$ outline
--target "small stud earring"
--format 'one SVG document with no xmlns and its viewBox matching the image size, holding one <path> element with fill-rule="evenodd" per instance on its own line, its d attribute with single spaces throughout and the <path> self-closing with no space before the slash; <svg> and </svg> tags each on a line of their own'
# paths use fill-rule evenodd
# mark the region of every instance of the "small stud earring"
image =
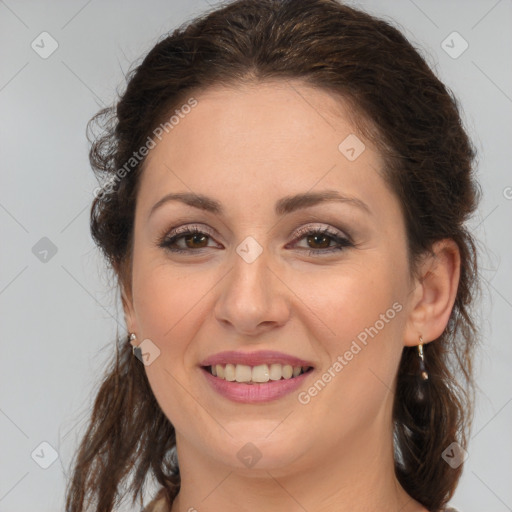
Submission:
<svg viewBox="0 0 512 512">
<path fill-rule="evenodd" d="M 419 340 L 420 342 L 418 346 L 418 352 L 420 360 L 419 366 L 420 368 L 420 374 L 422 379 L 424 380 L 428 380 L 429 376 L 426 370 L 425 363 L 423 347 L 423 340 L 422 336 L 419 336 Z"/>
<path fill-rule="evenodd" d="M 137 346 L 132 343 L 133 342 L 137 339 L 135 333 L 130 333 L 130 338 L 129 336 L 130 344 L 132 344 L 132 354 L 142 361 L 142 355 L 140 347 Z"/>
</svg>

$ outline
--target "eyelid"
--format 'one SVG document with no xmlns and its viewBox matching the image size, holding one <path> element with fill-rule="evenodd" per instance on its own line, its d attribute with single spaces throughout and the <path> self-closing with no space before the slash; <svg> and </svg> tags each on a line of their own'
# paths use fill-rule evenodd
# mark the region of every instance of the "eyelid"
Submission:
<svg viewBox="0 0 512 512">
<path fill-rule="evenodd" d="M 301 251 L 305 252 L 308 256 L 323 257 L 327 257 L 332 254 L 343 252 L 348 249 L 357 247 L 357 244 L 353 242 L 352 237 L 343 230 L 327 224 L 311 223 L 294 230 L 292 240 L 286 247 L 296 248 L 300 241 L 313 233 L 320 233 L 332 239 L 336 244 L 333 248 L 313 249 L 302 248 Z M 160 247 L 168 250 L 176 255 L 181 254 L 194 255 L 201 255 L 208 247 L 195 250 L 192 249 L 170 248 L 170 244 L 186 235 L 196 233 L 205 235 L 216 244 L 215 236 L 210 228 L 200 224 L 185 224 L 165 232 L 157 239 L 156 244 Z"/>
<path fill-rule="evenodd" d="M 353 241 L 351 236 L 345 231 L 327 224 L 317 223 L 310 223 L 297 229 L 293 234 L 292 237 L 294 240 L 315 230 L 321 231 L 341 238 L 345 238 L 351 242 Z"/>
<path fill-rule="evenodd" d="M 323 231 L 334 236 L 345 238 L 351 242 L 353 242 L 352 238 L 346 230 L 342 230 L 336 227 L 332 227 L 329 225 L 320 223 L 310 223 L 300 227 L 293 232 L 291 236 L 293 242 L 298 238 L 307 234 L 314 230 Z M 194 224 L 186 224 L 173 229 L 169 231 L 165 231 L 158 239 L 159 240 L 171 238 L 178 235 L 187 233 L 191 230 L 197 230 L 203 232 L 213 238 L 216 234 L 214 230 L 203 224 L 192 223 Z"/>
<path fill-rule="evenodd" d="M 215 231 L 205 225 L 201 224 L 193 224 L 186 224 L 173 229 L 169 232 L 165 232 L 167 238 L 184 233 L 186 233 L 191 230 L 197 230 L 209 235 L 214 236 Z"/>
<path fill-rule="evenodd" d="M 156 245 L 161 246 L 165 245 L 168 241 L 174 238 L 181 238 L 181 236 L 193 232 L 203 233 L 207 235 L 212 241 L 216 238 L 216 231 L 202 224 L 193 223 L 191 224 L 185 224 L 177 227 L 170 230 L 164 229 L 162 233 L 156 237 L 155 241 Z"/>
</svg>

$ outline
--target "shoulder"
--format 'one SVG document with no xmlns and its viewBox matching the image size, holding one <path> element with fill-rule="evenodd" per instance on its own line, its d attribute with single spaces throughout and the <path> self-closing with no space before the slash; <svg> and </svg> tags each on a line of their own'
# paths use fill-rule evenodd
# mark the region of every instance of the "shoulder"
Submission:
<svg viewBox="0 0 512 512">
<path fill-rule="evenodd" d="M 156 496 L 143 510 L 143 512 L 169 512 L 166 501 L 163 489 L 161 489 Z"/>
<path fill-rule="evenodd" d="M 444 512 L 460 512 L 455 509 L 456 508 L 449 507 L 447 508 L 446 508 Z"/>
</svg>

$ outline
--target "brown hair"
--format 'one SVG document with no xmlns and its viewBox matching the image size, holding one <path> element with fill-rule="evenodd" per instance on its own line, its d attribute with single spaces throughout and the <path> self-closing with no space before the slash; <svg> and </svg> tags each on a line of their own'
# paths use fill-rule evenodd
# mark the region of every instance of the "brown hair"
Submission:
<svg viewBox="0 0 512 512">
<path fill-rule="evenodd" d="M 473 409 L 472 353 L 479 335 L 471 308 L 480 289 L 475 241 L 464 225 L 476 209 L 481 193 L 473 171 L 475 151 L 463 127 L 457 101 L 404 36 L 387 22 L 333 0 L 237 0 L 183 25 L 155 45 L 139 65 L 128 74 L 126 90 L 115 105 L 99 112 L 90 122 L 99 124 L 103 131 L 93 142 L 89 158 L 100 182 L 110 179 L 111 186 L 95 196 L 91 210 L 91 233 L 121 284 L 129 291 L 135 205 L 144 159 L 119 180 L 111 180 L 164 119 L 193 91 L 201 91 L 213 85 L 235 86 L 264 80 L 297 79 L 341 97 L 360 115 L 359 128 L 378 145 L 386 162 L 384 177 L 399 200 L 405 220 L 411 276 L 416 272 L 420 256 L 430 252 L 434 242 L 449 237 L 457 243 L 461 257 L 460 280 L 450 319 L 442 335 L 424 347 L 430 379 L 421 385 L 415 348 L 405 347 L 398 371 L 394 411 L 396 476 L 407 492 L 432 512 L 440 511 L 454 493 L 463 465 L 453 470 L 442 458 L 442 452 L 454 441 L 466 448 Z M 82 512 L 88 500 L 95 511 L 110 512 L 121 497 L 121 486 L 133 477 L 125 492 L 141 499 L 148 475 L 152 475 L 163 488 L 169 507 L 180 488 L 180 473 L 175 457 L 175 430 L 157 404 L 140 361 L 134 357 L 125 337 L 116 339 L 116 353 L 99 390 L 89 424 L 78 451 L 67 491 L 66 512 Z"/>
</svg>

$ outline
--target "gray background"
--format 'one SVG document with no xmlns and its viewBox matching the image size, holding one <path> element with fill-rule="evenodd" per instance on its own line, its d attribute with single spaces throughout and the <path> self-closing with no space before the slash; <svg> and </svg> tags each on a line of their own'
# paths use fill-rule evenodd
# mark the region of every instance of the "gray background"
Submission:
<svg viewBox="0 0 512 512">
<path fill-rule="evenodd" d="M 98 381 L 112 352 L 116 329 L 126 332 L 118 295 L 105 273 L 103 263 L 89 235 L 88 212 L 96 182 L 88 163 L 85 123 L 100 107 L 113 101 L 116 88 L 123 89 L 123 73 L 166 32 L 210 7 L 205 0 L 102 1 L 20 1 L 0 1 L 0 125 L 1 155 L 0 222 L 2 227 L 0 273 L 1 342 L 0 403 L 0 512 L 62 511 L 64 486 L 71 459 L 83 430 Z M 350 3 L 396 22 L 462 102 L 466 124 L 479 151 L 479 176 L 485 194 L 479 212 L 471 224 L 481 247 L 480 263 L 485 281 L 481 325 L 485 339 L 476 361 L 480 390 L 471 445 L 464 475 L 452 503 L 463 512 L 500 512 L 512 510 L 512 385 L 510 380 L 512 309 L 511 266 L 512 160 L 512 0 L 467 1 L 403 0 L 388 2 L 363 0 Z M 59 43 L 56 52 L 44 59 L 30 46 L 45 30 Z M 465 43 L 451 32 L 457 31 L 470 46 L 454 59 Z M 59 456 L 52 464 L 52 448 Z M 51 49 L 49 39 L 45 39 L 45 50 Z M 58 252 L 53 253 L 46 236 Z"/>
</svg>

